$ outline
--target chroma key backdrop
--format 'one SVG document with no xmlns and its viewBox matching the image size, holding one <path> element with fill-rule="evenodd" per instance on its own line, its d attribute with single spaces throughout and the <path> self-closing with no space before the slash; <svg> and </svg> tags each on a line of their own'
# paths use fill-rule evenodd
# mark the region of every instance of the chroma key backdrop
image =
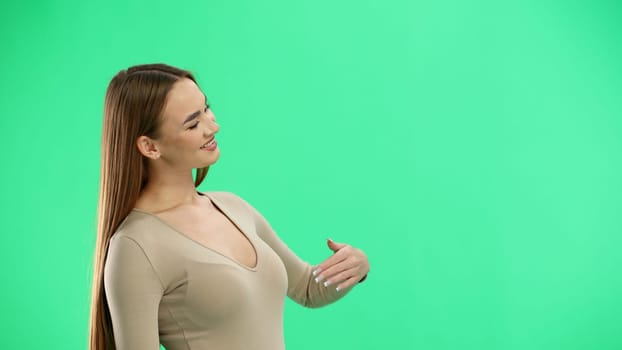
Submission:
<svg viewBox="0 0 622 350">
<path fill-rule="evenodd" d="M 372 266 L 368 279 L 341 301 L 319 309 L 306 309 L 287 299 L 284 323 L 286 349 L 552 350 L 622 349 L 622 21 L 622 4 L 617 1 L 528 0 L 524 1 L 329 0 L 202 1 L 196 0 L 24 1 L 10 0 L 0 3 L 0 73 L 1 223 L 0 247 L 2 348 L 86 350 L 99 178 L 103 100 L 108 82 L 119 70 L 135 64 L 162 62 L 194 71 L 221 126 L 219 137 L 220 157 L 199 190 L 235 192 L 255 206 L 297 255 L 315 265 L 330 255 L 325 238 L 348 243 L 365 250 Z"/>
</svg>

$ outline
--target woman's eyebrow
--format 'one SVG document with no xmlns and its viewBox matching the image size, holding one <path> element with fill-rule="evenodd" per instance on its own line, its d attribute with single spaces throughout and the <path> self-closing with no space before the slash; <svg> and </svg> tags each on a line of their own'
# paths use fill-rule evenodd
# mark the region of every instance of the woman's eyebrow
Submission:
<svg viewBox="0 0 622 350">
<path fill-rule="evenodd" d="M 182 124 L 182 125 L 187 123 L 191 121 L 197 117 L 201 112 L 201 110 L 199 110 L 194 112 L 187 117 Z M 206 105 L 207 103 L 207 98 L 205 94 L 203 94 L 205 102 Z"/>
<path fill-rule="evenodd" d="M 200 113 L 202 111 L 198 110 L 200 111 L 196 111 L 191 114 L 184 120 L 183 124 L 185 124 L 196 118 Z"/>
</svg>

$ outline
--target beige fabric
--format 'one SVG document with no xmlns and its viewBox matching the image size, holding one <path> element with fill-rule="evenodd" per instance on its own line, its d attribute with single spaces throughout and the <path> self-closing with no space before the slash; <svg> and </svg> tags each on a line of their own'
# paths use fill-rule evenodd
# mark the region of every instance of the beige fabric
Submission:
<svg viewBox="0 0 622 350">
<path fill-rule="evenodd" d="M 284 299 L 286 295 L 298 303 L 308 307 L 319 307 L 335 301 L 347 293 L 351 288 L 337 292 L 334 286 L 325 287 L 315 282 L 312 273 L 312 266 L 295 255 L 279 238 L 262 215 L 244 200 L 229 192 L 207 192 L 202 194 L 207 196 L 217 208 L 245 234 L 257 252 L 257 263 L 254 269 L 243 265 L 203 245 L 171 227 L 155 215 L 134 208 L 112 237 L 104 270 L 104 286 L 111 315 L 117 350 L 158 350 L 160 342 L 169 350 L 284 350 L 283 323 Z"/>
</svg>

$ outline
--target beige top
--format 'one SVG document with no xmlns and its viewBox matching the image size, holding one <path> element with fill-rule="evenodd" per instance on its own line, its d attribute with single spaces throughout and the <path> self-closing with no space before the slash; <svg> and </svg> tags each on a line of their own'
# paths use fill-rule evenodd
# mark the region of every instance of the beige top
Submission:
<svg viewBox="0 0 622 350">
<path fill-rule="evenodd" d="M 262 215 L 243 199 L 229 192 L 202 192 L 249 240 L 257 253 L 256 267 L 251 268 L 211 249 L 173 228 L 157 216 L 134 208 L 112 236 L 104 269 L 104 286 L 111 317 L 117 350 L 158 350 L 160 342 L 168 350 L 285 350 L 283 331 L 283 311 L 285 294 L 298 303 L 307 307 L 318 307 L 334 302 L 350 291 L 352 287 L 337 292 L 334 286 L 325 287 L 315 282 L 312 273 L 312 266 L 295 255 L 279 238 Z"/>
</svg>

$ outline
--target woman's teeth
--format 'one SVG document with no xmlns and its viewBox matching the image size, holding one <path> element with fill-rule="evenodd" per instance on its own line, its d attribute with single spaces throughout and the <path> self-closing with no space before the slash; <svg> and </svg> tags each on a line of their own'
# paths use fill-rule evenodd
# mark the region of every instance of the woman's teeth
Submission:
<svg viewBox="0 0 622 350">
<path fill-rule="evenodd" d="M 215 143 L 215 139 L 212 139 L 212 140 L 201 147 L 202 148 L 207 148 L 211 146 Z"/>
</svg>

